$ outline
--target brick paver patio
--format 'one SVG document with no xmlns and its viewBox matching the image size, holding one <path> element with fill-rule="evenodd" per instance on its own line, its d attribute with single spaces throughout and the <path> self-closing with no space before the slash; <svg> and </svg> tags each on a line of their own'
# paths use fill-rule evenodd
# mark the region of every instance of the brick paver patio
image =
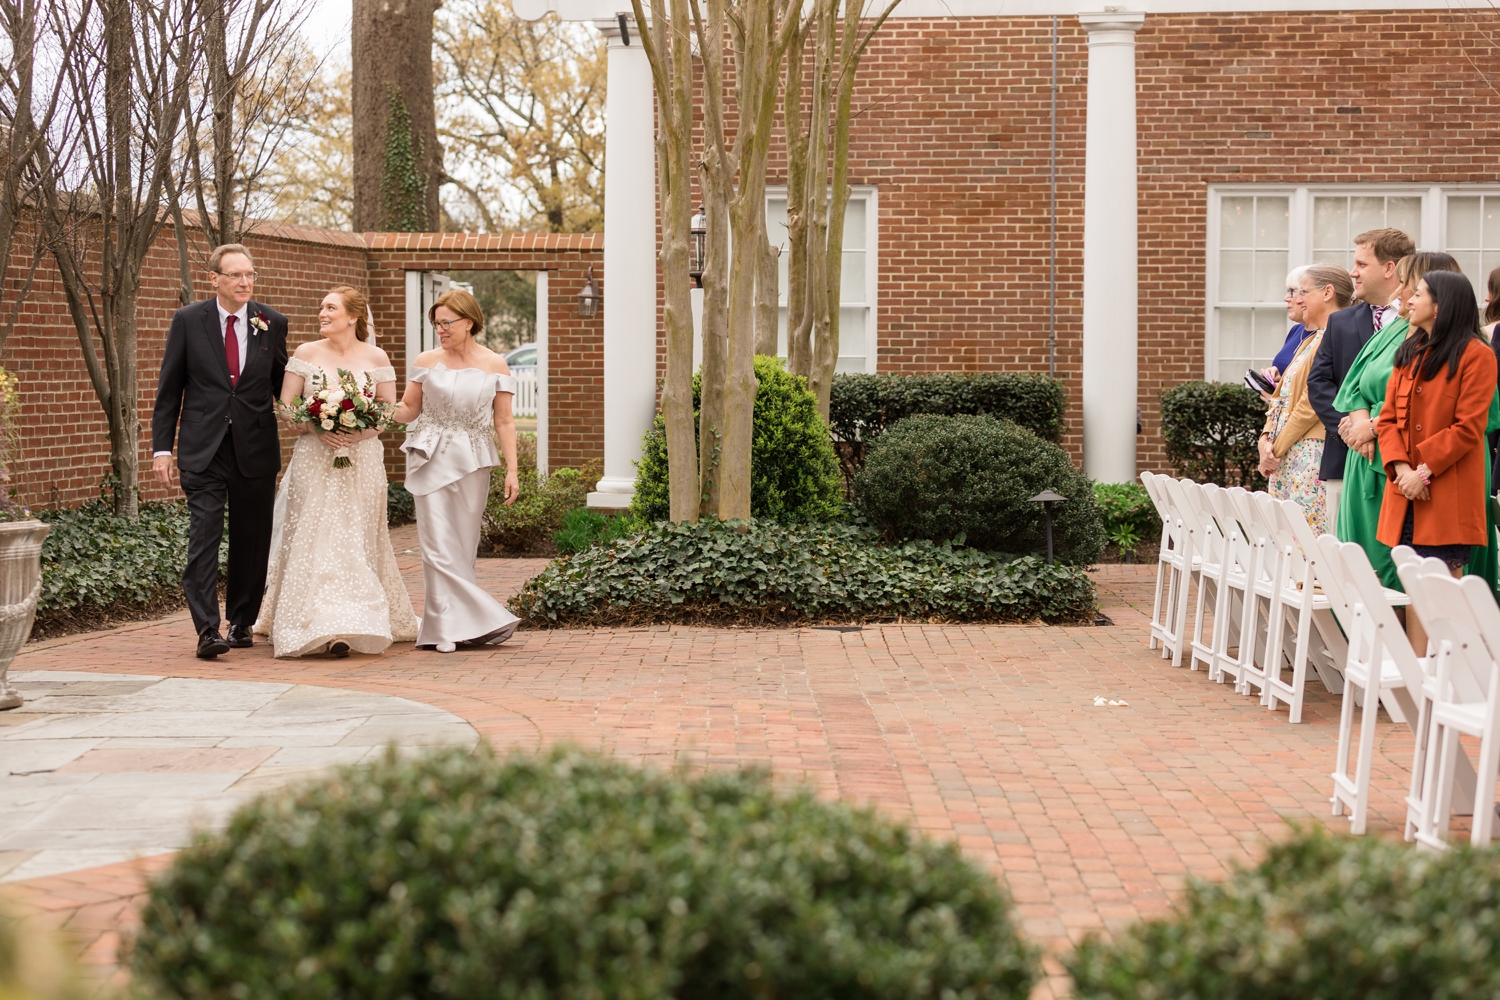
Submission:
<svg viewBox="0 0 1500 1000">
<path fill-rule="evenodd" d="M 782 780 L 811 782 L 824 793 L 872 804 L 936 836 L 957 838 L 965 852 L 1009 884 L 1029 934 L 1055 954 L 1092 929 L 1110 930 L 1166 911 L 1187 876 L 1218 877 L 1288 830 L 1287 821 L 1333 822 L 1327 806 L 1339 703 L 1319 687 L 1310 691 L 1301 726 L 1147 650 L 1151 566 L 1105 566 L 1095 574 L 1112 627 L 883 625 L 860 630 L 667 628 L 524 631 L 496 650 L 443 656 L 400 646 L 379 657 L 274 661 L 264 644 L 208 663 L 194 659 L 186 616 L 35 644 L 17 658 L 16 669 L 89 671 L 281 682 L 399 695 L 458 714 L 501 750 L 570 740 L 648 763 L 770 764 Z M 150 860 L 6 885 L 8 892 L 78 934 L 89 959 L 107 967 L 147 875 L 164 863 Z M 1381 718 L 1370 828 L 1375 835 L 1399 836 L 1411 743 L 1408 730 Z M 491 592 L 508 596 L 545 563 L 540 560 L 484 560 L 479 569 Z M 421 581 L 410 528 L 395 535 L 414 600 L 420 605 Z M 1096 695 L 1126 704 L 1095 707 Z"/>
</svg>

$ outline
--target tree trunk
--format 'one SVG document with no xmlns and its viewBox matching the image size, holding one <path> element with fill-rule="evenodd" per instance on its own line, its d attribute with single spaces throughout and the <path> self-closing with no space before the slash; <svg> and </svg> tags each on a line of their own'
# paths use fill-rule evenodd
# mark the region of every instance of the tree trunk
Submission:
<svg viewBox="0 0 1500 1000">
<path fill-rule="evenodd" d="M 779 274 L 779 255 L 777 247 L 770 242 L 769 235 L 762 220 L 762 236 L 757 254 L 754 314 L 755 332 L 755 355 L 776 356 L 778 352 Z"/>
<path fill-rule="evenodd" d="M 811 372 L 810 327 L 803 322 L 808 315 L 807 177 L 810 134 L 802 126 L 802 104 L 804 51 L 807 30 L 804 26 L 794 38 L 788 54 L 783 109 L 787 147 L 787 241 L 788 263 L 787 300 L 787 367 L 790 372 L 807 377 Z"/>
<path fill-rule="evenodd" d="M 432 62 L 434 0 L 354 0 L 351 45 L 352 67 L 354 230 L 375 231 L 396 227 L 413 231 L 435 231 L 439 224 L 438 190 L 444 173 L 436 135 Z M 399 121 L 389 122 L 394 110 Z"/>
<path fill-rule="evenodd" d="M 234 216 L 234 159 L 232 143 L 236 90 L 228 65 L 227 14 L 224 3 L 210 1 L 204 6 L 205 44 L 211 106 L 211 124 L 215 210 L 213 219 L 206 216 L 201 220 L 206 229 L 207 241 L 211 247 L 237 241 L 239 235 Z"/>
<path fill-rule="evenodd" d="M 702 516 L 719 517 L 722 479 L 721 464 L 725 415 L 725 379 L 727 368 L 729 314 L 729 202 L 733 165 L 726 141 L 723 108 L 723 69 L 726 26 L 723 0 L 708 0 L 708 20 L 702 18 L 697 1 L 693 0 L 694 20 L 703 66 L 704 154 L 699 168 L 707 231 L 703 277 L 704 301 L 701 328 L 702 349 L 699 413 L 699 457 Z"/>
<path fill-rule="evenodd" d="M 651 66 L 657 99 L 657 128 L 656 143 L 662 225 L 662 248 L 660 254 L 665 289 L 666 377 L 661 400 L 668 448 L 670 516 L 673 521 L 697 521 L 700 505 L 699 475 L 692 392 L 693 358 L 693 323 L 688 255 L 691 221 L 692 63 L 687 0 L 671 0 L 670 20 L 658 10 L 650 26 L 650 34 L 641 38 Z M 646 23 L 641 0 L 632 0 L 637 25 Z"/>
</svg>

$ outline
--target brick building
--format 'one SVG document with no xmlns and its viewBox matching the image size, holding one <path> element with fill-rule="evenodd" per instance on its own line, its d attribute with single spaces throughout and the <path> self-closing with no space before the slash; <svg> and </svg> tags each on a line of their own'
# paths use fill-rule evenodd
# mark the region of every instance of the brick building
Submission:
<svg viewBox="0 0 1500 1000">
<path fill-rule="evenodd" d="M 1091 475 L 1108 481 L 1164 465 L 1156 414 L 1161 390 L 1191 378 L 1232 378 L 1270 357 L 1287 329 L 1280 301 L 1287 269 L 1313 260 L 1348 261 L 1352 234 L 1383 223 L 1407 227 L 1421 247 L 1452 251 L 1477 284 L 1500 260 L 1496 126 L 1500 118 L 1500 14 L 1486 4 L 1436 6 L 1412 0 L 1148 0 L 1126 10 L 1043 0 L 906 0 L 867 53 L 855 97 L 841 369 L 873 371 L 1055 370 L 1069 392 L 1067 447 Z M 620 38 L 614 0 L 512 0 L 520 14 L 591 21 L 610 39 L 605 236 L 363 235 L 266 226 L 249 240 L 263 276 L 256 294 L 293 317 L 293 340 L 312 335 L 320 293 L 340 281 L 371 288 L 381 340 L 402 370 L 414 330 L 412 277 L 455 268 L 512 267 L 547 273 L 548 450 L 554 468 L 604 456 L 604 493 L 628 494 L 641 435 L 655 408 L 660 339 L 650 77 L 641 48 Z M 107 462 L 103 420 L 86 382 L 59 289 L 44 274 L 0 361 L 22 375 L 28 428 L 21 493 L 29 502 L 72 501 L 93 495 Z M 175 251 L 168 233 L 150 259 L 141 316 L 141 414 L 147 418 L 162 335 L 175 302 Z M 605 291 L 603 316 L 583 317 L 574 302 L 590 265 Z M 767 209 L 775 233 L 781 168 L 773 162 Z M 1055 149 L 1057 255 L 1050 254 Z M 1057 292 L 1055 328 L 1047 295 L 1055 261 Z"/>
</svg>

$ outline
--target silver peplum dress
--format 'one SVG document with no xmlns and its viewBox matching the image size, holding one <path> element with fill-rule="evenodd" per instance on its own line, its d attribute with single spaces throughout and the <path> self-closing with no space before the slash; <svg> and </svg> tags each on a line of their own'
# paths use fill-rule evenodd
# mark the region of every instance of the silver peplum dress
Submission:
<svg viewBox="0 0 1500 1000">
<path fill-rule="evenodd" d="M 414 496 L 426 593 L 417 646 L 434 646 L 441 643 L 503 642 L 510 637 L 519 619 L 477 584 L 474 568 L 493 467 L 502 463 L 494 438 L 493 404 L 496 392 L 516 393 L 516 378 L 471 368 L 450 369 L 440 364 L 432 368 L 415 367 L 410 379 L 423 385 L 420 415 L 409 425 L 403 448 L 407 456 L 406 487 Z"/>
</svg>

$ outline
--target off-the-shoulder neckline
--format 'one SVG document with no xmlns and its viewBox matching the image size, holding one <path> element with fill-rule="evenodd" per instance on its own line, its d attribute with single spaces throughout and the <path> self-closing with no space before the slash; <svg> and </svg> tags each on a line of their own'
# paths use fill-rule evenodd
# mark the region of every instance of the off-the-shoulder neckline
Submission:
<svg viewBox="0 0 1500 1000">
<path fill-rule="evenodd" d="M 294 356 L 288 361 L 293 361 L 326 371 L 331 370 L 337 371 L 342 367 L 346 370 L 357 373 L 364 372 L 375 372 L 385 370 L 394 371 L 394 366 L 389 363 L 368 368 L 353 368 L 335 365 L 330 367 L 319 363 Z"/>
<path fill-rule="evenodd" d="M 413 367 L 417 370 L 422 370 L 433 371 L 440 370 L 452 372 L 475 371 L 488 375 L 493 375 L 501 377 L 515 377 L 509 373 L 491 372 L 474 366 L 470 366 L 462 368 L 451 368 L 440 362 L 439 362 L 432 367 L 417 365 Z"/>
</svg>

